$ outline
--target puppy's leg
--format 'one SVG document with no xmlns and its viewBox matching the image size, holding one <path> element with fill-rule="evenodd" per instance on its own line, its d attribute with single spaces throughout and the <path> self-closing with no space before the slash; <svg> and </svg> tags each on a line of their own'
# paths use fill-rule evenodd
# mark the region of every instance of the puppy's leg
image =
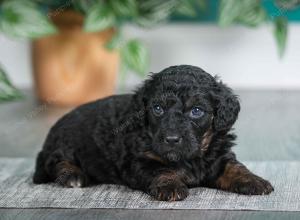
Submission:
<svg viewBox="0 0 300 220">
<path fill-rule="evenodd" d="M 86 186 L 88 182 L 87 176 L 84 174 L 80 168 L 68 161 L 61 161 L 55 165 L 55 175 L 54 173 L 55 178 L 55 182 L 65 187 L 75 188 L 82 187 Z"/>
<path fill-rule="evenodd" d="M 40 152 L 38 155 L 36 162 L 35 171 L 33 177 L 33 183 L 37 184 L 48 183 L 50 180 L 49 176 L 46 171 L 45 168 L 44 164 L 45 158 L 43 152 Z"/>
<path fill-rule="evenodd" d="M 175 171 L 167 171 L 160 174 L 153 179 L 150 185 L 149 190 L 149 194 L 155 198 L 155 199 L 165 201 L 179 201 L 185 199 L 188 195 L 188 188 L 182 179 L 182 176 Z"/>
<path fill-rule="evenodd" d="M 123 169 L 122 177 L 124 181 L 131 188 L 140 190 L 148 194 L 157 200 L 168 201 L 175 201 L 184 200 L 188 195 L 188 188 L 186 183 L 189 178 L 184 170 L 178 170 L 166 167 L 165 162 L 159 157 L 152 154 L 150 158 L 148 153 L 146 159 L 134 161 L 134 165 L 131 166 L 131 169 Z"/>
<path fill-rule="evenodd" d="M 256 175 L 251 172 L 242 164 L 237 161 L 229 161 L 226 165 L 223 173 L 216 181 L 214 185 L 217 188 L 224 190 L 241 194 L 250 195 L 262 195 L 271 193 L 274 190 L 271 184 L 266 180 Z"/>
</svg>

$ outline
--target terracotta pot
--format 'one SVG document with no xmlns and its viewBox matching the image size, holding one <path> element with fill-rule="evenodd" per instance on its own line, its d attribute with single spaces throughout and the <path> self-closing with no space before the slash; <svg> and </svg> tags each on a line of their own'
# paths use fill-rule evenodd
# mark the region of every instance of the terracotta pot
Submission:
<svg viewBox="0 0 300 220">
<path fill-rule="evenodd" d="M 119 55 L 117 51 L 109 51 L 104 46 L 111 38 L 115 31 L 111 29 L 98 33 L 86 33 L 82 30 L 83 22 L 83 17 L 78 13 L 71 11 L 60 12 L 51 16 L 53 23 L 59 28 L 59 34 L 35 40 L 32 44 L 32 55 L 35 85 L 37 95 L 40 100 L 47 103 L 58 105 L 65 105 L 74 106 L 113 94 L 115 90 L 116 81 L 119 63 Z"/>
</svg>

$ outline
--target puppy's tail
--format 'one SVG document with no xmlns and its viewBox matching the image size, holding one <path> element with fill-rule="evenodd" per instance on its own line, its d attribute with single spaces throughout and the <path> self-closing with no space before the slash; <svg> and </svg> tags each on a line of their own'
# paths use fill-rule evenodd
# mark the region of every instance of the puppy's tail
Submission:
<svg viewBox="0 0 300 220">
<path fill-rule="evenodd" d="M 41 151 L 38 155 L 36 162 L 35 172 L 33 176 L 33 183 L 38 184 L 46 183 L 50 182 L 50 179 L 45 169 L 45 158 L 43 152 Z"/>
</svg>

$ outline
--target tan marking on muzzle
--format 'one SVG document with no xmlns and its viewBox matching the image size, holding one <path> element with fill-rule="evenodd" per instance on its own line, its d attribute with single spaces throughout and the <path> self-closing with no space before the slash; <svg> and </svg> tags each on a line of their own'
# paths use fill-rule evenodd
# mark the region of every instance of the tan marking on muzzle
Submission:
<svg viewBox="0 0 300 220">
<path fill-rule="evenodd" d="M 146 151 L 145 153 L 144 151 L 144 156 L 145 156 L 150 159 L 157 161 L 161 163 L 166 164 L 166 161 L 165 161 L 158 155 L 151 151 Z"/>
</svg>

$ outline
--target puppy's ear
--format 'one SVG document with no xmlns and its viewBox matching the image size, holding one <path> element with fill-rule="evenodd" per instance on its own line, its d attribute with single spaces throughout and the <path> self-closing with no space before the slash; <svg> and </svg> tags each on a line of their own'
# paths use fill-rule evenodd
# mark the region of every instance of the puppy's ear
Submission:
<svg viewBox="0 0 300 220">
<path fill-rule="evenodd" d="M 240 109 L 240 104 L 238 98 L 235 94 L 233 94 L 232 90 L 225 85 L 221 82 L 219 82 L 217 87 L 212 94 L 213 99 L 215 104 L 214 115 L 213 125 L 216 131 L 226 131 L 230 130 L 232 126 L 235 122 L 238 117 L 238 116 Z"/>
<path fill-rule="evenodd" d="M 146 108 L 147 103 L 149 98 L 151 94 L 150 90 L 151 86 L 151 82 L 150 80 L 146 80 L 142 86 L 135 91 L 133 96 L 131 106 L 131 110 L 132 114 L 136 115 L 139 117 L 135 117 L 134 122 L 137 125 L 144 128 L 146 127 L 148 123 L 146 115 L 147 115 Z"/>
<path fill-rule="evenodd" d="M 147 101 L 151 94 L 152 80 L 148 79 L 149 80 L 145 80 L 142 86 L 135 91 L 133 101 L 134 101 L 134 105 L 136 108 L 136 110 L 139 110 L 145 108 L 145 106 L 147 103 Z"/>
</svg>

